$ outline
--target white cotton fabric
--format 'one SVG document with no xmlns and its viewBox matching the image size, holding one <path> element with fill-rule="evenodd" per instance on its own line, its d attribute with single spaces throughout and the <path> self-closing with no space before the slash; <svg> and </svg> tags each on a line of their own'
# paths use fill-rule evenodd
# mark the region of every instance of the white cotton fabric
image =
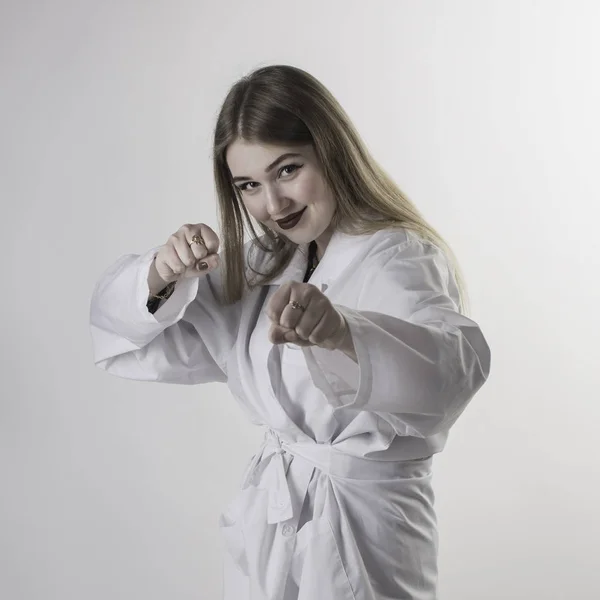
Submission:
<svg viewBox="0 0 600 600">
<path fill-rule="evenodd" d="M 489 376 L 491 352 L 478 324 L 459 313 L 457 286 L 441 249 L 402 227 L 356 236 L 335 231 L 309 283 L 318 287 L 347 319 L 359 364 L 338 350 L 269 343 L 266 304 L 282 283 L 290 280 L 302 282 L 307 264 L 308 244 L 301 244 L 285 271 L 270 283 L 247 292 L 240 302 L 223 308 L 216 299 L 221 281 L 221 267 L 202 278 L 179 280 L 172 296 L 152 315 L 146 310 L 148 271 L 157 247 L 141 255 L 124 255 L 102 274 L 93 292 L 90 313 L 94 358 L 97 366 L 121 378 L 187 384 L 225 382 L 249 420 L 265 429 L 264 442 L 250 460 L 238 491 L 221 513 L 219 523 L 226 547 L 223 569 L 224 600 L 435 600 L 437 576 L 437 531 L 431 483 L 432 455 L 443 450 L 450 428 Z M 245 257 L 258 269 L 268 258 L 256 247 L 246 243 Z"/>
</svg>

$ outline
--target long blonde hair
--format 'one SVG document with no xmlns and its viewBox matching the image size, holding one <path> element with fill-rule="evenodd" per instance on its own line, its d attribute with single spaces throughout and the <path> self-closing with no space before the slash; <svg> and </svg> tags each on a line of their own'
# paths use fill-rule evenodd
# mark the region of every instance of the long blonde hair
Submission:
<svg viewBox="0 0 600 600">
<path fill-rule="evenodd" d="M 325 178 L 337 201 L 337 207 L 330 226 L 348 234 L 366 234 L 397 226 L 411 230 L 438 247 L 445 253 L 457 284 L 460 296 L 460 311 L 466 314 L 468 301 L 465 281 L 455 255 L 443 238 L 424 218 L 412 202 L 369 153 L 347 114 L 329 90 L 313 76 L 299 68 L 286 65 L 273 65 L 260 68 L 243 77 L 232 86 L 221 107 L 214 131 L 213 166 L 219 213 L 219 225 L 224 242 L 221 248 L 223 279 L 221 303 L 230 304 L 242 299 L 243 291 L 267 282 L 285 269 L 296 250 L 297 244 L 277 234 L 262 223 L 257 224 L 263 230 L 262 242 L 257 234 L 250 216 L 242 200 L 240 190 L 232 183 L 232 176 L 226 161 L 226 150 L 238 138 L 255 143 L 291 146 L 312 144 Z M 252 244 L 273 255 L 268 272 L 259 274 L 263 277 L 250 283 L 247 278 L 243 253 L 245 224 L 250 229 Z"/>
</svg>

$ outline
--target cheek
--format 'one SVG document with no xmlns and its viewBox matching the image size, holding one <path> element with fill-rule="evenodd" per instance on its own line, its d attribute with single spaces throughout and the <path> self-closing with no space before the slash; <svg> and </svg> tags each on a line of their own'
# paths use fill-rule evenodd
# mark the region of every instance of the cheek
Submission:
<svg viewBox="0 0 600 600">
<path fill-rule="evenodd" d="M 293 191 L 295 198 L 305 204 L 311 204 L 318 205 L 322 204 L 326 197 L 324 187 L 316 176 L 315 178 L 309 178 L 298 182 Z"/>
<path fill-rule="evenodd" d="M 263 202 L 257 198 L 248 198 L 244 199 L 244 204 L 246 208 L 252 217 L 260 221 L 266 221 L 270 219 L 270 216 Z"/>
</svg>

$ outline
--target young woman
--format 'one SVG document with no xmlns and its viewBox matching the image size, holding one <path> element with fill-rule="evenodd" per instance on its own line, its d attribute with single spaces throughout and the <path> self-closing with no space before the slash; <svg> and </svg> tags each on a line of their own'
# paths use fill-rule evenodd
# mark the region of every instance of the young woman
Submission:
<svg viewBox="0 0 600 600">
<path fill-rule="evenodd" d="M 265 427 L 265 440 L 248 464 L 239 490 L 219 518 L 225 542 L 224 591 L 225 600 L 341 600 L 436 599 L 437 532 L 431 484 L 432 455 L 443 450 L 450 428 L 489 376 L 491 352 L 477 323 L 466 316 L 464 286 L 451 249 L 369 154 L 342 107 L 320 82 L 304 71 L 290 66 L 262 67 L 233 85 L 219 113 L 214 140 L 214 167 L 223 245 L 215 232 L 204 223 L 184 225 L 163 244 L 141 255 L 124 255 L 102 275 L 92 294 L 91 327 L 96 365 L 110 373 L 132 379 L 187 384 L 224 381 L 252 423 Z M 244 243 L 244 226 L 250 228 L 251 240 Z"/>
</svg>

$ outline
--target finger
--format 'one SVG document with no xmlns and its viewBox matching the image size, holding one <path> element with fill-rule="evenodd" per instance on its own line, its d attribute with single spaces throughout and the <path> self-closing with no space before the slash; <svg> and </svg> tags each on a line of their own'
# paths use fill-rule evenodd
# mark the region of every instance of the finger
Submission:
<svg viewBox="0 0 600 600">
<path fill-rule="evenodd" d="M 274 323 L 270 327 L 269 331 L 268 336 L 269 341 L 274 344 L 280 344 L 286 342 L 284 335 L 288 330 Z"/>
<path fill-rule="evenodd" d="M 161 261 L 160 266 L 161 272 L 161 276 L 165 276 L 171 279 L 176 275 L 176 273 L 171 266 L 173 261 L 178 258 L 172 247 L 167 245 L 162 251 Z M 154 256 L 155 266 L 156 268 L 156 260 L 159 253 Z M 166 270 L 166 272 L 162 271 Z"/>
<path fill-rule="evenodd" d="M 305 347 L 314 345 L 309 340 L 303 339 L 293 330 L 286 330 L 284 333 L 284 338 L 287 343 L 292 343 L 299 346 Z"/>
<path fill-rule="evenodd" d="M 279 317 L 273 321 L 294 330 L 303 318 L 303 314 L 308 312 L 308 306 L 310 306 L 314 295 L 320 293 L 315 286 L 306 283 L 290 282 L 289 284 L 285 284 L 286 288 L 278 291 L 272 300 L 274 309 Z M 307 310 L 295 308 L 291 305 L 293 301 L 297 302 Z M 307 323 L 311 319 L 307 319 Z"/>
<path fill-rule="evenodd" d="M 331 311 L 325 311 L 312 330 L 312 331 L 307 339 L 316 345 L 322 345 L 331 337 L 336 330 L 335 326 L 333 324 L 333 317 Z M 336 314 L 336 324 L 340 324 L 337 318 Z"/>
<path fill-rule="evenodd" d="M 289 303 L 285 308 L 281 317 L 281 324 L 295 330 L 302 339 L 308 340 L 315 327 L 320 320 L 328 305 L 329 300 L 323 297 L 318 290 L 307 295 L 297 301 L 302 305 L 305 306 L 305 310 L 295 309 Z"/>
<path fill-rule="evenodd" d="M 276 324 L 272 324 L 269 333 L 269 340 L 275 344 L 292 343 L 301 346 L 310 346 L 313 345 L 310 341 L 300 339 L 297 333 L 293 330 L 291 330 Z"/>
<path fill-rule="evenodd" d="M 210 254 L 202 259 L 198 261 L 197 267 L 201 270 L 200 264 L 204 262 L 208 265 L 208 269 L 212 270 L 219 266 L 220 262 L 220 258 L 219 254 Z"/>
<path fill-rule="evenodd" d="M 306 329 L 306 311 L 299 308 L 295 308 L 291 305 L 292 299 L 283 308 L 279 320 L 279 324 L 288 329 L 295 330 L 302 321 L 304 322 L 304 326 Z M 302 306 L 306 306 L 303 301 L 297 300 Z"/>
<path fill-rule="evenodd" d="M 312 342 L 298 338 L 296 340 L 288 341 L 288 343 L 292 343 L 299 346 L 304 347 L 315 346 Z"/>
<path fill-rule="evenodd" d="M 204 245 L 207 251 L 207 254 L 216 254 L 219 250 L 220 242 L 216 233 L 206 224 L 201 223 L 196 225 L 187 224 L 182 227 L 189 245 L 192 244 L 192 239 L 194 235 L 200 235 L 204 241 Z"/>
<path fill-rule="evenodd" d="M 280 324 L 280 317 L 289 300 L 291 292 L 291 284 L 287 282 L 280 286 L 270 299 L 268 303 L 265 311 L 269 319 L 276 324 Z"/>
<path fill-rule="evenodd" d="M 186 266 L 181 260 L 173 244 L 169 242 L 166 245 L 164 252 L 164 264 L 171 270 L 173 274 L 177 275 L 181 275 L 186 270 Z"/>
<path fill-rule="evenodd" d="M 199 225 L 184 224 L 180 229 L 178 233 L 180 233 L 190 249 L 190 251 L 194 257 L 196 262 L 206 257 L 210 252 L 204 243 L 199 243 L 193 240 L 195 235 L 201 235 L 201 230 Z"/>
<path fill-rule="evenodd" d="M 195 267 L 197 260 L 189 244 L 183 231 L 179 230 L 175 235 L 172 243 L 182 263 L 188 268 Z"/>
<path fill-rule="evenodd" d="M 187 236 L 186 237 L 186 241 L 188 244 L 197 262 L 198 261 L 204 259 L 209 255 L 209 252 L 205 245 L 194 241 L 190 242 L 187 242 Z"/>
</svg>

